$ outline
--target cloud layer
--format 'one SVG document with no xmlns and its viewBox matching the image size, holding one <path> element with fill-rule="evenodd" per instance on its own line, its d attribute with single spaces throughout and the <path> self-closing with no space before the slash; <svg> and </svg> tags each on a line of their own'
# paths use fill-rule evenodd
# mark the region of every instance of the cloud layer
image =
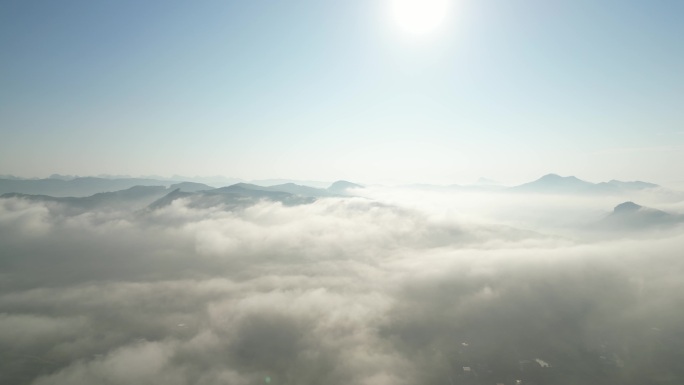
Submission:
<svg viewBox="0 0 684 385">
<path fill-rule="evenodd" d="M 517 379 L 542 383 L 678 383 L 684 376 L 680 363 L 684 358 L 684 235 L 630 239 L 624 238 L 588 243 L 479 221 L 475 223 L 457 215 L 435 215 L 435 211 L 359 198 L 322 199 L 308 205 L 288 206 L 266 201 L 237 211 L 195 207 L 182 198 L 159 210 L 132 213 L 101 211 L 68 216 L 56 205 L 11 198 L 0 200 L 0 382 L 23 384 L 129 384 L 152 383 L 185 384 L 439 384 L 462 381 L 474 383 L 513 383 Z M 544 369 L 537 359 L 551 365 Z"/>
</svg>

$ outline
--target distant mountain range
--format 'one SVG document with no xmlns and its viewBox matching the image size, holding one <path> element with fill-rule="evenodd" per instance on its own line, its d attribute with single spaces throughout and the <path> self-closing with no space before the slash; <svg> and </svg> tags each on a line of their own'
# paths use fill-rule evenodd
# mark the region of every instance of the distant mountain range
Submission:
<svg viewBox="0 0 684 385">
<path fill-rule="evenodd" d="M 582 180 L 574 176 L 563 177 L 556 174 L 548 174 L 536 180 L 520 185 L 511 187 L 507 187 L 489 179 L 481 178 L 474 184 L 466 185 L 444 185 L 414 184 L 403 186 L 414 189 L 438 191 L 467 191 L 476 192 L 480 191 L 501 192 L 524 193 L 557 194 L 620 194 L 624 193 L 650 189 L 661 188 L 656 184 L 639 181 L 628 182 L 613 180 L 607 182 L 593 183 Z"/>
<path fill-rule="evenodd" d="M 270 186 L 245 183 L 238 183 L 219 188 L 196 182 L 184 182 L 174 183 L 150 179 L 128 178 L 124 179 L 80 178 L 69 180 L 55 178 L 36 180 L 0 179 L 0 198 L 17 198 L 46 203 L 51 210 L 55 209 L 67 215 L 76 215 L 93 210 L 117 210 L 121 211 L 154 210 L 170 205 L 182 197 L 190 207 L 210 208 L 219 206 L 228 209 L 247 207 L 263 200 L 278 202 L 288 206 L 308 204 L 323 198 L 352 196 L 355 190 L 365 188 L 361 185 L 346 181 L 336 181 L 326 188 L 319 188 L 291 183 L 286 183 Z M 613 180 L 595 184 L 572 177 L 562 177 L 552 173 L 535 181 L 503 190 L 514 192 L 566 194 L 615 194 L 653 189 L 660 186 L 644 182 L 625 182 Z M 684 223 L 684 216 L 638 205 L 630 201 L 619 204 L 613 211 L 594 225 L 588 226 L 593 230 L 621 231 L 671 228 Z M 98 192 L 85 196 L 79 196 L 92 191 Z M 103 192 L 99 191 L 104 189 L 116 190 Z M 455 186 L 445 186 L 449 190 Z"/>
<path fill-rule="evenodd" d="M 608 182 L 594 183 L 589 182 L 579 179 L 574 176 L 563 177 L 556 174 L 548 174 L 532 182 L 509 188 L 509 191 L 517 192 L 538 193 L 571 194 L 617 194 L 627 192 L 636 191 L 660 187 L 658 185 L 641 181 L 627 182 L 612 180 Z"/>
<path fill-rule="evenodd" d="M 2 198 L 17 198 L 57 204 L 69 214 L 76 214 L 95 209 L 137 210 L 143 208 L 156 209 L 170 204 L 178 198 L 187 198 L 191 206 L 202 207 L 210 207 L 221 205 L 231 208 L 251 205 L 261 200 L 277 201 L 287 205 L 308 204 L 320 198 L 347 196 L 350 189 L 363 187 L 359 185 L 344 181 L 335 182 L 328 189 L 323 189 L 289 183 L 272 186 L 261 186 L 253 184 L 239 183 L 220 188 L 215 188 L 201 183 L 183 182 L 166 185 L 158 185 L 148 186 L 138 185 L 112 192 L 100 192 L 87 196 L 55 196 L 48 193 L 66 194 L 70 192 L 83 193 L 94 189 L 113 188 L 137 182 L 146 183 L 156 183 L 161 182 L 156 180 L 136 179 L 111 180 L 100 178 L 78 178 L 67 182 L 60 179 L 10 181 L 0 180 L 0 185 L 7 189 L 16 189 L 30 192 L 7 192 L 1 195 Z M 35 191 L 48 192 L 36 194 L 31 192 Z M 17 184 L 13 182 L 35 182 Z"/>
<path fill-rule="evenodd" d="M 132 178 L 118 179 L 112 179 L 92 177 L 85 177 L 68 180 L 58 179 L 19 180 L 17 179 L 0 179 L 0 194 L 11 193 L 16 193 L 38 195 L 45 195 L 55 197 L 84 197 L 99 193 L 118 191 L 128 189 L 135 186 L 161 186 L 168 187 L 176 182 L 170 181 L 163 181 L 151 179 Z"/>
<path fill-rule="evenodd" d="M 208 184 L 182 178 L 174 179 L 128 178 L 93 177 L 74 177 L 55 174 L 45 179 L 25 179 L 9 176 L 0 179 L 0 194 L 11 193 L 18 193 L 36 195 L 45 195 L 55 197 L 86 197 L 97 193 L 118 191 L 137 186 L 163 186 L 167 187 L 182 184 L 184 191 L 197 191 L 215 188 Z M 325 190 L 329 183 L 311 181 L 311 184 L 301 183 L 296 183 L 290 180 L 264 180 L 253 183 L 255 185 L 273 187 L 296 194 L 307 195 L 316 194 L 314 190 Z M 227 186 L 243 182 L 235 179 L 225 178 L 220 181 L 231 183 L 218 184 L 218 186 Z M 220 179 L 214 179 L 215 183 Z M 276 181 L 280 183 L 271 183 Z"/>
<path fill-rule="evenodd" d="M 1 196 L 3 198 L 20 198 L 36 202 L 40 202 L 57 204 L 66 214 L 75 215 L 85 212 L 95 210 L 117 210 L 132 211 L 144 208 L 169 193 L 169 188 L 162 186 L 136 186 L 119 191 L 99 193 L 86 197 L 56 197 L 45 195 L 36 195 L 17 193 L 6 193 Z"/>
<path fill-rule="evenodd" d="M 313 203 L 318 198 L 348 196 L 351 188 L 362 188 L 362 186 L 347 181 L 337 181 L 326 189 L 317 188 L 289 183 L 272 186 L 261 186 L 253 184 L 239 183 L 230 186 L 203 191 L 189 192 L 183 192 L 179 190 L 175 190 L 151 204 L 150 209 L 156 209 L 168 205 L 177 199 L 184 198 L 188 200 L 190 205 L 196 207 L 210 207 L 221 205 L 231 208 L 249 206 L 261 200 L 279 201 L 285 205 L 293 205 Z"/>
<path fill-rule="evenodd" d="M 214 187 L 209 186 L 205 184 L 192 182 L 179 182 L 181 183 L 176 183 L 169 186 L 169 189 L 174 190 L 178 189 L 183 192 L 188 192 L 192 193 L 193 192 L 204 191 L 214 189 Z"/>
<path fill-rule="evenodd" d="M 44 179 L 0 179 L 0 194 L 16 193 L 57 197 L 86 197 L 98 193 L 120 191 L 136 186 L 159 186 L 175 188 L 182 186 L 182 192 L 195 192 L 209 190 L 215 187 L 194 181 L 182 180 L 135 178 L 82 177 L 70 179 L 70 176 L 54 175 L 50 178 Z M 615 180 L 598 183 L 591 183 L 572 176 L 563 177 L 556 174 L 548 174 L 534 181 L 517 186 L 509 187 L 498 185 L 493 181 L 483 179 L 472 185 L 453 185 L 447 186 L 425 185 L 410 185 L 405 187 L 429 190 L 497 191 L 503 192 L 553 194 L 598 194 L 613 195 L 658 188 L 656 184 L 639 181 L 628 182 Z M 338 181 L 326 188 L 320 187 L 324 182 L 311 182 L 317 185 L 297 183 L 286 180 L 263 180 L 256 183 L 233 183 L 228 186 L 241 185 L 246 188 L 285 192 L 295 195 L 311 197 L 323 197 L 335 195 L 346 195 L 348 190 L 362 187 L 357 184 L 345 181 Z M 270 184 L 277 181 L 285 183 Z"/>
</svg>

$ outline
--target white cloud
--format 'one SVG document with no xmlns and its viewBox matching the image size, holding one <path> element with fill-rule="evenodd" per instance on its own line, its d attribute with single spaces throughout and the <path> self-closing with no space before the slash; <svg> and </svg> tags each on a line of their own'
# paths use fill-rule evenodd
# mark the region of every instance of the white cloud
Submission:
<svg viewBox="0 0 684 385">
<path fill-rule="evenodd" d="M 56 208 L 14 199 L 0 199 L 0 247 L 3 270 L 0 276 L 0 354 L 10 358 L 4 364 L 3 381 L 31 378 L 37 384 L 141 383 L 200 384 L 245 384 L 262 382 L 268 375 L 274 383 L 383 384 L 442 383 L 455 374 L 453 368 L 462 349 L 468 349 L 475 372 L 484 361 L 491 368 L 513 356 L 528 360 L 540 358 L 556 366 L 560 356 L 573 365 L 583 364 L 578 352 L 608 350 L 627 364 L 625 375 L 667 370 L 678 376 L 676 366 L 651 367 L 649 357 L 661 357 L 675 346 L 665 338 L 661 345 L 648 345 L 656 327 L 663 338 L 679 335 L 684 318 L 677 309 L 684 299 L 683 236 L 582 242 L 498 225 L 440 214 L 437 205 L 422 202 L 405 208 L 368 199 L 322 199 L 311 205 L 289 206 L 268 202 L 233 211 L 190 207 L 183 199 L 158 211 L 134 214 L 93 212 L 67 217 Z M 624 353 L 643 344 L 651 347 L 640 356 Z"/>
</svg>

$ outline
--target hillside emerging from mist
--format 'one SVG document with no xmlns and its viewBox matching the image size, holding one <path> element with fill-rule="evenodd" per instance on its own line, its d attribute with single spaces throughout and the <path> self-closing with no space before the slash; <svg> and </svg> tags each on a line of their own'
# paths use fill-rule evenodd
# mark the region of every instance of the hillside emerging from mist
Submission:
<svg viewBox="0 0 684 385">
<path fill-rule="evenodd" d="M 171 204 L 178 199 L 184 199 L 197 207 L 218 207 L 229 208 L 246 207 L 265 200 L 291 205 L 313 203 L 317 198 L 349 196 L 354 189 L 363 189 L 361 185 L 343 181 L 334 182 L 326 189 L 288 183 L 270 186 L 242 183 L 216 188 L 196 182 L 177 182 L 158 186 L 163 181 L 144 179 L 129 179 L 78 178 L 67 180 L 58 179 L 58 184 L 48 183 L 56 179 L 52 178 L 47 180 L 31 180 L 21 184 L 0 182 L 0 186 L 7 190 L 16 190 L 0 195 L 4 198 L 17 198 L 37 202 L 47 203 L 63 209 L 63 212 L 72 215 L 82 214 L 88 211 L 109 210 L 132 211 L 144 209 L 157 209 Z M 106 190 L 134 183 L 141 183 L 123 190 L 99 192 L 92 195 L 80 196 L 94 190 Z M 47 194 L 55 189 L 59 192 L 56 197 Z M 40 191 L 44 194 L 30 194 L 23 191 Z M 67 192 L 73 192 L 75 196 L 59 196 Z"/>
<path fill-rule="evenodd" d="M 616 206 L 610 214 L 599 223 L 605 228 L 617 231 L 634 230 L 640 230 L 656 228 L 664 229 L 684 222 L 684 215 L 671 213 L 656 209 L 642 206 L 632 202 L 625 202 Z"/>
</svg>

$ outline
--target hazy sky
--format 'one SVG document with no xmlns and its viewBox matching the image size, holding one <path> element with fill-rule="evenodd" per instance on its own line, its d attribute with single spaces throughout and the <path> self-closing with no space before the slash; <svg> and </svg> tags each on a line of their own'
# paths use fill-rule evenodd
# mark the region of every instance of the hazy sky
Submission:
<svg viewBox="0 0 684 385">
<path fill-rule="evenodd" d="M 392 15 L 389 1 L 348 0 L 342 1 L 7 1 L 0 3 L 0 175 L 45 176 L 52 174 L 151 174 L 222 175 L 247 178 L 347 179 L 364 182 L 408 182 L 463 183 L 483 176 L 509 183 L 530 180 L 550 171 L 591 180 L 639 179 L 662 183 L 684 180 L 684 5 L 683 1 L 567 0 L 461 0 L 451 2 L 443 22 L 429 33 L 415 34 L 403 28 Z"/>
</svg>

